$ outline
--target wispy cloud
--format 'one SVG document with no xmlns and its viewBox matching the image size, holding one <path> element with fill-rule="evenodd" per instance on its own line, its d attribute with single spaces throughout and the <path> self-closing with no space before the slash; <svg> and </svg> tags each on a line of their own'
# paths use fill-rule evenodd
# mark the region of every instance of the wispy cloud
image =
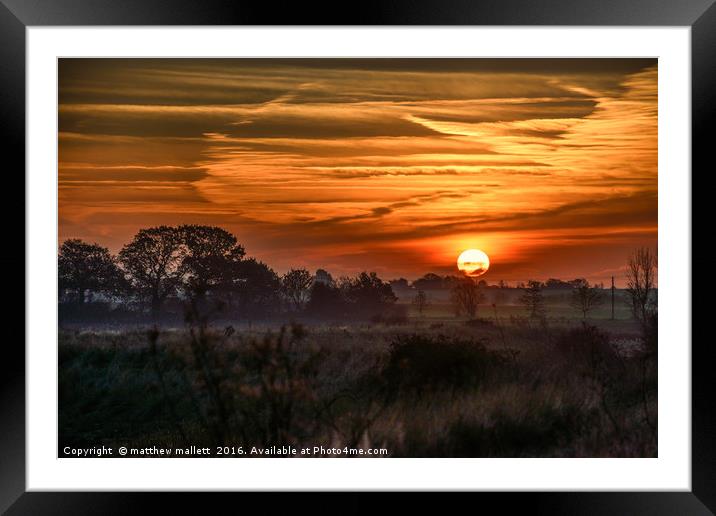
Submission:
<svg viewBox="0 0 716 516">
<path fill-rule="evenodd" d="M 88 237 L 117 249 L 140 227 L 160 223 L 196 222 L 222 225 L 235 232 L 250 252 L 280 270 L 293 265 L 298 255 L 307 267 L 333 267 L 338 274 L 364 267 L 413 277 L 432 270 L 450 270 L 455 256 L 463 247 L 479 246 L 493 256 L 493 271 L 507 279 L 533 274 L 540 276 L 593 275 L 619 267 L 630 244 L 655 245 L 657 229 L 657 72 L 655 60 L 485 60 L 481 59 L 265 60 L 128 60 L 60 60 L 59 165 L 60 237 Z"/>
</svg>

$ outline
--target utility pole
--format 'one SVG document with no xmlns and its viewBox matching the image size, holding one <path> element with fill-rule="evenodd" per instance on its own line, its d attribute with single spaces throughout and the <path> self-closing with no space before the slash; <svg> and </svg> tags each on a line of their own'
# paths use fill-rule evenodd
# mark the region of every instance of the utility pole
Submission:
<svg viewBox="0 0 716 516">
<path fill-rule="evenodd" d="M 615 295 L 615 291 L 614 276 L 612 276 L 611 279 L 611 320 L 614 320 L 614 309 Z"/>
</svg>

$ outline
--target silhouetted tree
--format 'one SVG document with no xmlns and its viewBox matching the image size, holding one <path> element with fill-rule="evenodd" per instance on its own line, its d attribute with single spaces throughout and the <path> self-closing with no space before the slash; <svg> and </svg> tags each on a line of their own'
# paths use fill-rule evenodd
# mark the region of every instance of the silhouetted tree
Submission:
<svg viewBox="0 0 716 516">
<path fill-rule="evenodd" d="M 413 305 L 417 308 L 419 315 L 422 316 L 425 308 L 428 304 L 428 300 L 426 295 L 423 290 L 419 290 L 415 296 L 412 301 Z"/>
<path fill-rule="evenodd" d="M 334 283 L 330 284 L 322 282 L 314 281 L 311 290 L 310 298 L 306 308 L 307 312 L 312 316 L 329 318 L 339 318 L 345 315 L 346 302 L 340 289 Z"/>
<path fill-rule="evenodd" d="M 647 248 L 637 248 L 628 259 L 627 270 L 627 289 L 628 297 L 634 317 L 638 319 L 644 323 L 649 320 L 649 314 L 653 307 L 651 305 L 651 298 L 655 288 L 657 263 L 657 255 Z"/>
<path fill-rule="evenodd" d="M 390 280 L 389 283 L 394 293 L 395 294 L 400 297 L 408 297 L 414 293 L 414 289 L 410 285 L 407 279 L 402 278 Z"/>
<path fill-rule="evenodd" d="M 548 290 L 569 290 L 576 287 L 578 285 L 574 285 L 573 282 L 568 282 L 558 279 L 553 278 L 549 278 L 544 284 L 544 288 Z"/>
<path fill-rule="evenodd" d="M 602 290 L 595 285 L 591 287 L 586 279 L 581 279 L 577 285 L 573 289 L 571 303 L 572 307 L 582 313 L 583 319 L 586 319 L 589 313 L 594 309 L 600 306 L 604 303 L 604 294 Z"/>
<path fill-rule="evenodd" d="M 177 230 L 184 248 L 182 261 L 180 267 L 185 289 L 189 295 L 197 299 L 203 299 L 209 291 L 215 291 L 228 290 L 232 282 L 232 276 L 235 272 L 235 265 L 242 260 L 245 254 L 244 248 L 238 244 L 235 236 L 220 227 L 198 225 L 182 225 Z"/>
<path fill-rule="evenodd" d="M 239 312 L 245 316 L 263 316 L 271 314 L 277 310 L 280 302 L 280 294 L 281 284 L 279 276 L 265 264 L 252 258 L 250 259 L 242 260 L 234 265 L 233 285 L 231 293 L 237 297 Z"/>
<path fill-rule="evenodd" d="M 451 297 L 457 315 L 465 314 L 471 319 L 475 318 L 477 314 L 479 304 L 485 301 L 485 297 L 483 289 L 470 278 L 464 278 L 452 288 Z"/>
<path fill-rule="evenodd" d="M 310 289 L 313 282 L 311 274 L 305 269 L 292 269 L 281 277 L 281 281 L 282 291 L 292 305 L 294 309 L 298 311 L 302 309 L 307 301 L 310 293 Z"/>
<path fill-rule="evenodd" d="M 314 283 L 321 283 L 327 285 L 331 285 L 335 286 L 335 282 L 333 278 L 330 273 L 323 269 L 317 269 L 314 278 Z"/>
<path fill-rule="evenodd" d="M 345 279 L 341 282 L 341 289 L 352 311 L 360 316 L 373 315 L 382 313 L 390 307 L 394 305 L 397 299 L 389 283 L 385 282 L 379 278 L 375 272 L 368 273 L 364 271 L 355 278 Z"/>
<path fill-rule="evenodd" d="M 85 303 L 87 291 L 99 293 L 115 293 L 121 290 L 124 278 L 109 250 L 97 244 L 90 244 L 78 239 L 68 239 L 60 246 L 58 258 L 58 286 L 60 291 L 65 290 L 73 291 L 76 295 L 77 303 L 81 305 Z"/>
<path fill-rule="evenodd" d="M 404 278 L 398 278 L 400 279 L 396 279 L 389 281 L 389 283 L 394 290 L 399 289 L 405 290 L 410 289 L 410 286 L 408 280 Z"/>
<path fill-rule="evenodd" d="M 441 289 L 445 288 L 444 279 L 440 276 L 436 274 L 432 273 L 428 273 L 413 282 L 413 287 L 419 290 L 434 290 Z"/>
<path fill-rule="evenodd" d="M 544 317 L 544 298 L 542 292 L 542 283 L 538 281 L 530 280 L 525 288 L 524 292 L 520 298 L 520 302 L 527 308 L 530 317 L 535 318 L 540 318 Z"/>
<path fill-rule="evenodd" d="M 158 314 L 164 301 L 168 296 L 176 293 L 181 284 L 182 276 L 181 266 L 184 256 L 184 251 L 182 235 L 176 227 L 161 226 L 140 230 L 134 237 L 132 241 L 124 246 L 119 254 L 119 260 L 129 277 L 133 289 L 142 299 L 149 302 L 153 315 Z"/>
</svg>

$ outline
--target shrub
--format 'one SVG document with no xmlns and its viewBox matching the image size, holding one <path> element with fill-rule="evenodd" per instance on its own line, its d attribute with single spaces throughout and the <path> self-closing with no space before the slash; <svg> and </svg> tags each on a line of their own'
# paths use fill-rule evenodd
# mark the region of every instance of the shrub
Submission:
<svg viewBox="0 0 716 516">
<path fill-rule="evenodd" d="M 569 364 L 569 368 L 578 371 L 588 381 L 588 385 L 599 402 L 601 410 L 611 423 L 616 437 L 621 442 L 624 437 L 623 431 L 624 423 L 618 415 L 623 405 L 628 404 L 628 397 L 625 397 L 623 390 L 626 375 L 625 362 L 611 343 L 607 334 L 594 326 L 583 323 L 580 327 L 567 331 L 560 336 L 555 343 L 555 348 Z"/>
<path fill-rule="evenodd" d="M 594 326 L 583 323 L 579 327 L 568 330 L 559 335 L 555 341 L 554 346 L 558 354 L 573 365 L 580 364 L 586 367 L 591 371 L 603 367 L 609 367 L 619 362 L 619 356 L 617 351 L 610 343 L 609 335 Z"/>
<path fill-rule="evenodd" d="M 464 340 L 442 336 L 433 336 L 414 334 L 397 336 L 391 344 L 388 362 L 383 372 L 391 391 L 405 390 L 420 394 L 425 389 L 449 388 L 453 390 L 470 388 L 479 385 L 493 369 L 502 367 L 509 361 L 505 352 L 488 350 L 485 346 L 486 340 Z"/>
<path fill-rule="evenodd" d="M 447 456 L 468 457 L 510 457 L 541 456 L 549 454 L 550 450 L 572 440 L 583 432 L 586 415 L 576 407 L 569 405 L 561 406 L 542 406 L 528 412 L 521 417 L 500 413 L 494 414 L 490 424 L 472 422 L 462 419 L 451 425 L 444 443 L 445 449 L 442 453 Z"/>
<path fill-rule="evenodd" d="M 284 326 L 276 337 L 268 335 L 259 341 L 252 341 L 242 355 L 244 378 L 239 388 L 241 400 L 239 409 L 243 433 L 251 429 L 250 441 L 267 446 L 278 443 L 295 443 L 310 433 L 314 423 L 315 381 L 320 363 L 326 357 L 324 352 L 305 343 L 306 331 L 302 325 L 293 324 L 288 332 Z"/>
</svg>

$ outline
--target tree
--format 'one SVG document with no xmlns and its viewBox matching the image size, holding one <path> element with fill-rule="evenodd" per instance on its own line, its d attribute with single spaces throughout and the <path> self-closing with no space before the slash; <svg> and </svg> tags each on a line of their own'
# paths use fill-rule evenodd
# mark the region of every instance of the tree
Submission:
<svg viewBox="0 0 716 516">
<path fill-rule="evenodd" d="M 464 278 L 455 284 L 452 290 L 452 301 L 455 307 L 457 315 L 464 313 L 472 319 L 476 317 L 479 304 L 483 302 L 485 298 L 483 290 L 470 278 Z"/>
<path fill-rule="evenodd" d="M 573 289 L 571 303 L 574 308 L 582 313 L 584 319 L 586 320 L 589 312 L 600 306 L 604 303 L 604 294 L 601 288 L 595 285 L 591 286 L 585 279 L 581 279 L 577 285 Z"/>
<path fill-rule="evenodd" d="M 520 301 L 527 309 L 531 318 L 540 318 L 544 317 L 544 298 L 542 292 L 542 283 L 538 281 L 530 280 L 527 285 L 520 299 Z"/>
<path fill-rule="evenodd" d="M 335 282 L 327 283 L 320 281 L 314 281 L 311 291 L 310 298 L 307 305 L 307 311 L 310 315 L 318 317 L 337 318 L 342 317 L 346 311 L 346 303 L 342 293 L 341 289 L 336 286 Z"/>
<path fill-rule="evenodd" d="M 241 261 L 245 254 L 244 248 L 238 244 L 235 236 L 221 228 L 212 226 L 194 225 L 182 225 L 177 230 L 184 248 L 180 267 L 185 289 L 188 294 L 196 299 L 203 299 L 209 291 L 227 290 L 232 282 L 232 275 L 235 271 L 234 266 Z"/>
<path fill-rule="evenodd" d="M 389 283 L 394 290 L 408 290 L 411 288 L 407 279 L 401 277 L 401 278 L 389 281 Z"/>
<path fill-rule="evenodd" d="M 407 279 L 403 278 L 399 278 L 388 281 L 394 293 L 401 298 L 406 298 L 414 293 L 415 289 L 411 287 Z"/>
<path fill-rule="evenodd" d="M 657 262 L 656 254 L 647 248 L 637 248 L 628 259 L 627 268 L 627 289 L 628 297 L 634 317 L 644 323 L 648 322 L 650 313 L 652 310 L 651 299 L 655 289 Z"/>
<path fill-rule="evenodd" d="M 229 301 L 234 294 L 238 301 L 239 312 L 247 316 L 264 316 L 276 311 L 280 301 L 281 280 L 274 270 L 263 263 L 252 258 L 235 262 Z"/>
<path fill-rule="evenodd" d="M 69 290 L 75 292 L 77 297 L 77 302 L 80 306 L 86 302 L 86 291 L 94 292 L 111 293 L 117 292 L 121 289 L 124 278 L 116 263 L 116 259 L 111 255 L 108 249 L 97 244 L 90 244 L 78 239 L 67 239 L 60 247 L 58 257 L 58 286 L 60 290 Z"/>
<path fill-rule="evenodd" d="M 307 301 L 313 281 L 311 274 L 305 269 L 292 269 L 281 278 L 282 291 L 297 312 L 302 309 Z"/>
<path fill-rule="evenodd" d="M 124 246 L 119 254 L 119 260 L 129 277 L 133 288 L 141 298 L 149 302 L 152 313 L 156 316 L 160 311 L 164 301 L 170 294 L 176 294 L 182 279 L 182 271 L 181 267 L 184 256 L 184 248 L 182 244 L 182 236 L 176 227 L 160 226 L 141 230 L 134 236 L 132 241 Z"/>
<path fill-rule="evenodd" d="M 558 279 L 553 278 L 549 278 L 544 284 L 544 288 L 548 290 L 567 290 L 571 289 L 576 286 L 572 282 L 568 282 Z"/>
<path fill-rule="evenodd" d="M 394 305 L 397 299 L 389 283 L 385 282 L 379 278 L 375 272 L 368 273 L 363 272 L 354 278 L 343 278 L 340 283 L 343 294 L 352 311 L 358 316 L 374 315 L 382 313 Z"/>
<path fill-rule="evenodd" d="M 444 282 L 444 278 L 440 276 L 433 273 L 429 273 L 413 282 L 412 286 L 419 290 L 434 290 L 443 289 L 445 284 Z"/>
<path fill-rule="evenodd" d="M 333 278 L 330 273 L 323 269 L 317 269 L 314 278 L 314 283 L 322 283 L 322 284 L 335 286 L 335 282 Z"/>
<path fill-rule="evenodd" d="M 422 316 L 425 308 L 428 304 L 428 300 L 426 295 L 423 290 L 419 290 L 415 296 L 412 301 L 413 305 L 415 305 L 417 309 L 420 316 Z"/>
</svg>

